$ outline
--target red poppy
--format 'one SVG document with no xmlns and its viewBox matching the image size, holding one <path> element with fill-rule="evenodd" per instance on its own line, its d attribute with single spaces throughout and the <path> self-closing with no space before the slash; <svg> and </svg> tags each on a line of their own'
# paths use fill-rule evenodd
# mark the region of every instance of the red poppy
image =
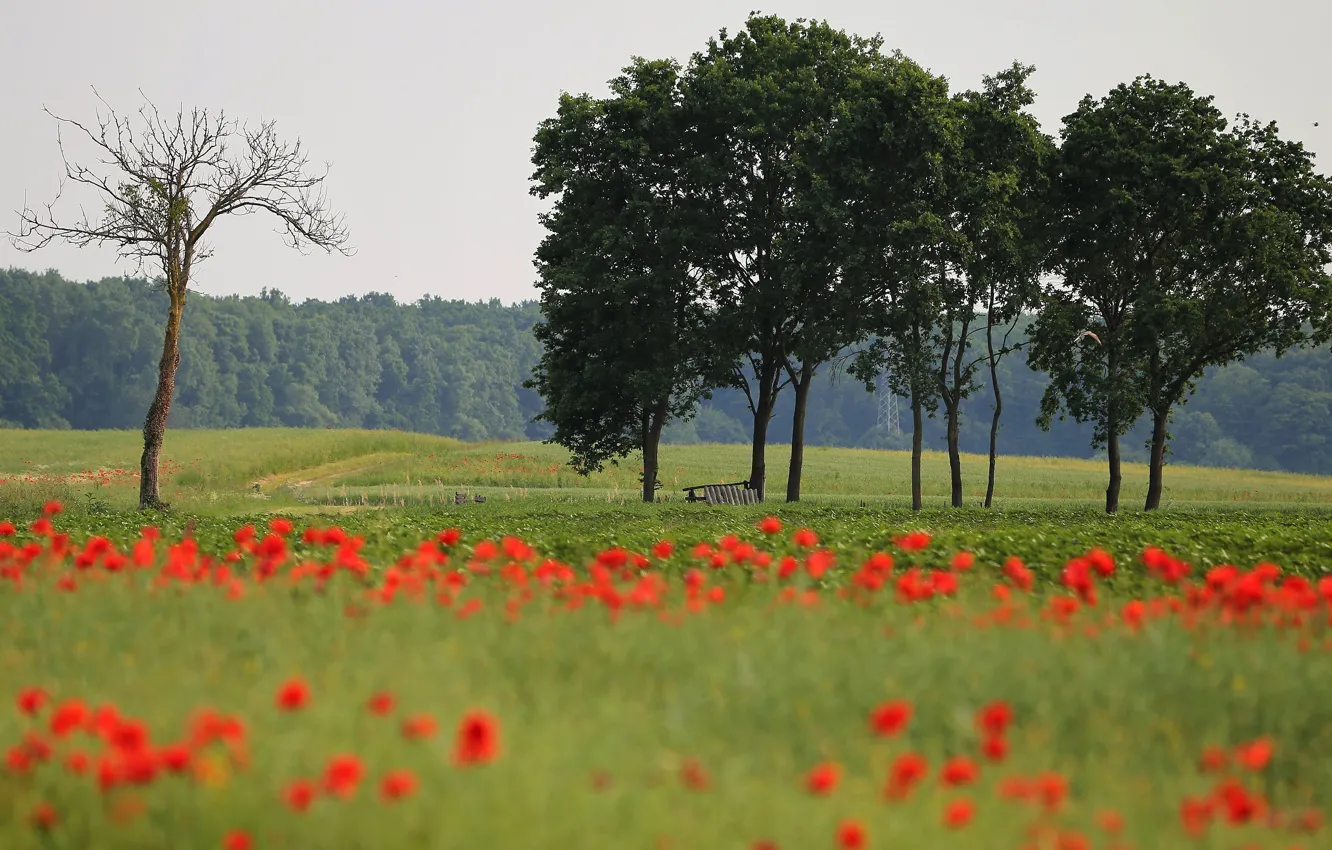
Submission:
<svg viewBox="0 0 1332 850">
<path fill-rule="evenodd" d="M 891 765 L 889 778 L 885 793 L 890 799 L 901 799 L 907 797 L 918 782 L 924 779 L 928 772 L 928 763 L 924 757 L 917 753 L 909 752 L 901 755 Z"/>
<path fill-rule="evenodd" d="M 1012 722 L 1013 714 L 1011 707 L 1006 701 L 996 700 L 984 706 L 977 712 L 976 723 L 978 730 L 989 737 L 998 737 L 1004 735 Z"/>
<path fill-rule="evenodd" d="M 841 770 L 839 765 L 833 762 L 825 762 L 815 766 L 806 776 L 806 786 L 810 793 L 818 795 L 828 795 L 836 788 L 840 779 Z"/>
<path fill-rule="evenodd" d="M 379 692 L 372 696 L 367 703 L 367 709 L 373 714 L 380 716 L 385 716 L 392 713 L 395 707 L 395 699 L 391 693 L 387 692 Z"/>
<path fill-rule="evenodd" d="M 405 719 L 402 724 L 401 731 L 404 737 L 411 740 L 418 740 L 433 737 L 437 730 L 438 725 L 434 717 L 428 714 L 421 714 Z"/>
<path fill-rule="evenodd" d="M 493 715 L 483 711 L 473 711 L 463 716 L 457 729 L 453 756 L 455 764 L 462 766 L 488 763 L 498 755 L 500 748 L 498 722 Z"/>
<path fill-rule="evenodd" d="M 886 701 L 870 713 L 870 724 L 875 734 L 887 737 L 895 736 L 904 730 L 912 717 L 913 710 L 910 702 L 904 699 Z"/>
<path fill-rule="evenodd" d="M 922 531 L 914 531 L 907 534 L 894 537 L 893 541 L 897 546 L 905 551 L 915 552 L 924 550 L 930 545 L 932 538 L 928 532 Z"/>
<path fill-rule="evenodd" d="M 768 516 L 760 520 L 757 525 L 758 529 L 763 533 L 767 535 L 774 535 L 780 533 L 783 527 L 782 523 L 779 518 L 772 516 Z"/>
<path fill-rule="evenodd" d="M 250 835 L 246 832 L 242 830 L 233 830 L 224 837 L 223 844 L 223 850 L 250 850 L 253 846 L 253 841 Z"/>
<path fill-rule="evenodd" d="M 1263 737 L 1254 741 L 1238 746 L 1235 752 L 1235 761 L 1248 770 L 1256 772 L 1264 769 L 1272 758 L 1274 747 L 1270 738 Z"/>
<path fill-rule="evenodd" d="M 55 809 L 50 803 L 40 802 L 34 807 L 29 816 L 30 823 L 37 829 L 44 831 L 54 828 L 58 822 L 58 815 Z"/>
<path fill-rule="evenodd" d="M 314 784 L 307 780 L 295 780 L 287 785 L 283 793 L 284 802 L 293 810 L 299 812 L 305 811 L 313 801 L 316 795 Z"/>
<path fill-rule="evenodd" d="M 975 805 L 973 801 L 968 798 L 959 798 L 948 803 L 945 807 L 943 815 L 944 824 L 951 828 L 962 828 L 969 824 L 974 817 Z"/>
<path fill-rule="evenodd" d="M 979 774 L 979 768 L 973 760 L 965 756 L 958 755 L 948 760 L 941 769 L 940 776 L 940 782 L 945 785 L 954 787 L 969 784 L 977 780 Z"/>
<path fill-rule="evenodd" d="M 294 711 L 302 709 L 309 703 L 309 687 L 303 679 L 296 677 L 288 681 L 279 687 L 275 700 L 278 708 L 284 711 Z"/>
<path fill-rule="evenodd" d="M 36 687 L 29 687 L 19 691 L 16 700 L 16 705 L 20 713 L 30 716 L 36 716 L 49 701 L 49 695 L 44 689 Z"/>
<path fill-rule="evenodd" d="M 337 755 L 330 759 L 325 769 L 323 777 L 323 785 L 326 791 L 341 797 L 349 797 L 354 794 L 364 774 L 364 766 L 359 757 L 351 754 Z"/>
<path fill-rule="evenodd" d="M 800 528 L 794 534 L 792 540 L 795 546 L 803 548 L 809 548 L 818 545 L 819 539 L 816 533 L 812 530 L 808 528 Z"/>
<path fill-rule="evenodd" d="M 868 838 L 865 827 L 857 821 L 847 820 L 841 823 L 837 830 L 837 839 L 839 846 L 845 850 L 858 850 L 866 846 Z"/>
<path fill-rule="evenodd" d="M 416 777 L 410 772 L 405 770 L 389 771 L 382 779 L 380 787 L 381 797 L 385 802 L 395 801 L 407 797 L 414 793 L 417 787 Z"/>
</svg>

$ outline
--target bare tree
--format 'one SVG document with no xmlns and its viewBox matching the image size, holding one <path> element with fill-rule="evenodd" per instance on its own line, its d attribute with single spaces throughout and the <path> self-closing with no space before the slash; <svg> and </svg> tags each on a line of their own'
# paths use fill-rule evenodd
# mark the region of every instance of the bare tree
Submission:
<svg viewBox="0 0 1332 850">
<path fill-rule="evenodd" d="M 340 217 L 331 214 L 322 189 L 328 166 L 318 176 L 307 172 L 308 159 L 298 139 L 293 145 L 278 140 L 272 120 L 252 128 L 228 119 L 224 113 L 181 109 L 172 117 L 163 117 L 146 97 L 136 121 L 120 116 L 97 94 L 106 112 L 97 111 L 95 128 L 44 110 L 58 122 L 58 140 L 66 172 L 55 200 L 38 211 L 24 204 L 18 233 L 8 233 L 17 249 L 32 252 L 60 239 L 79 247 L 113 244 L 121 257 L 137 261 L 141 272 L 145 265 L 159 265 L 170 302 L 156 392 L 145 419 L 139 509 L 165 509 L 158 489 L 159 460 L 180 357 L 179 340 L 187 292 L 195 266 L 212 254 L 203 237 L 220 217 L 268 212 L 278 219 L 287 244 L 304 252 L 311 246 L 350 255 L 347 231 Z M 53 209 L 68 182 L 96 189 L 104 205 L 101 216 L 91 217 L 81 207 L 78 219 L 58 222 Z M 72 163 L 64 149 L 64 132 L 68 127 L 82 134 L 99 148 L 97 166 Z"/>
</svg>

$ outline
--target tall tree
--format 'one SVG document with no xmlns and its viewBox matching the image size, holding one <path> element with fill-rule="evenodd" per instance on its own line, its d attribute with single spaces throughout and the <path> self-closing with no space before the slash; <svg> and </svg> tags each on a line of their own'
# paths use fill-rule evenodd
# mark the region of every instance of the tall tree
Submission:
<svg viewBox="0 0 1332 850">
<path fill-rule="evenodd" d="M 1110 465 L 1106 510 L 1116 511 L 1121 477 L 1118 438 L 1144 410 L 1153 420 L 1147 509 L 1159 508 L 1170 410 L 1184 400 L 1203 371 L 1269 348 L 1279 352 L 1303 341 L 1309 321 L 1325 327 L 1332 290 L 1326 270 L 1332 238 L 1332 185 L 1313 169 L 1311 157 L 1300 145 L 1281 141 L 1274 125 L 1260 126 L 1243 115 L 1232 129 L 1211 101 L 1182 84 L 1168 84 L 1145 76 L 1119 86 L 1098 102 L 1087 97 L 1066 121 L 1053 186 L 1057 230 L 1056 265 L 1064 279 L 1033 330 L 1033 363 L 1053 377 L 1043 405 L 1044 422 L 1061 407 L 1079 420 L 1096 422 L 1096 439 L 1107 443 Z M 1067 354 L 1076 344 L 1101 356 L 1072 359 Z M 1080 331 L 1095 330 L 1102 344 L 1092 348 Z"/>
<path fill-rule="evenodd" d="M 996 75 L 984 77 L 982 90 L 971 90 L 954 98 L 962 144 L 948 194 L 954 225 L 955 266 L 961 279 L 954 284 L 962 298 L 954 297 L 941 342 L 940 395 L 945 409 L 953 507 L 961 506 L 962 498 L 958 420 L 962 401 L 976 388 L 975 375 L 982 363 L 988 367 L 992 401 L 985 507 L 992 506 L 999 424 L 1004 404 L 999 384 L 999 362 L 1017 346 L 1010 346 L 1009 337 L 1023 311 L 1035 305 L 1039 295 L 1039 276 L 1046 255 L 1042 216 L 1047 164 L 1054 143 L 1040 131 L 1039 122 L 1026 110 L 1036 99 L 1027 82 L 1035 68 L 1016 63 Z M 985 353 L 973 359 L 969 352 L 973 330 L 984 332 Z M 995 330 L 1007 326 L 996 348 Z"/>
<path fill-rule="evenodd" d="M 675 62 L 638 60 L 611 83 L 611 99 L 563 96 L 557 117 L 543 122 L 536 137 L 534 191 L 540 198 L 559 194 L 553 210 L 541 218 L 549 232 L 537 253 L 544 321 L 533 330 L 545 348 L 528 386 L 539 391 L 547 405 L 540 418 L 556 426 L 551 441 L 571 449 L 575 468 L 586 474 L 637 450 L 643 452 L 643 501 L 654 501 L 658 470 L 658 448 L 663 427 L 671 418 L 688 416 L 708 386 L 710 338 L 705 331 L 708 315 L 699 297 L 699 272 L 689 262 L 695 207 L 688 168 L 689 152 Z"/>
<path fill-rule="evenodd" d="M 723 315 L 717 328 L 726 329 L 736 365 L 734 384 L 744 390 L 754 420 L 749 486 L 766 496 L 766 448 L 768 429 L 778 393 L 790 381 L 798 394 L 792 437 L 799 439 L 809 386 L 816 369 L 843 345 L 832 323 L 853 320 L 843 311 L 828 315 L 827 310 L 840 295 L 837 263 L 829 255 L 834 243 L 813 236 L 832 225 L 836 214 L 817 187 L 824 161 L 818 157 L 829 126 L 857 71 L 877 58 L 880 41 L 851 36 L 824 23 L 750 15 L 743 30 L 730 37 L 725 29 L 692 59 L 685 81 L 685 98 L 696 140 L 705 224 L 699 230 L 700 264 L 713 291 L 709 295 Z M 788 499 L 799 498 L 800 452 L 793 448 L 795 480 L 788 483 Z"/>
<path fill-rule="evenodd" d="M 349 254 L 347 229 L 330 211 L 322 191 L 325 176 L 307 172 L 308 159 L 299 141 L 291 145 L 279 140 L 271 120 L 252 128 L 201 108 L 164 117 L 150 102 L 138 110 L 138 129 L 103 102 L 106 112 L 97 114 L 96 127 L 51 114 L 61 129 L 72 128 L 101 152 L 106 170 L 71 162 L 63 152 L 66 181 L 95 190 L 104 206 L 101 217 L 57 221 L 53 209 L 59 197 L 39 211 L 26 206 L 20 213 L 20 230 L 9 235 L 20 250 L 34 251 L 60 239 L 78 246 L 112 245 L 122 257 L 144 264 L 157 263 L 170 302 L 158 372 L 157 386 L 144 423 L 139 505 L 142 510 L 166 508 L 159 495 L 158 466 L 180 358 L 180 333 L 187 292 L 196 265 L 212 254 L 204 238 L 220 217 L 266 212 L 278 218 L 290 246 L 301 249 L 311 246 Z M 232 156 L 233 142 L 240 150 Z"/>
</svg>

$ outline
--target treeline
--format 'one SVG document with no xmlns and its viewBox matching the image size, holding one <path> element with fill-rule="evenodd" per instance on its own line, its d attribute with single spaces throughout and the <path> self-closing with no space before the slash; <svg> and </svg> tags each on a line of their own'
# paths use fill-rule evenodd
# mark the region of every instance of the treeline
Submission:
<svg viewBox="0 0 1332 850">
<path fill-rule="evenodd" d="M 542 433 L 530 423 L 540 409 L 540 398 L 520 386 L 540 354 L 530 329 L 539 316 L 534 304 L 471 303 L 428 298 L 406 305 L 385 294 L 295 304 L 276 290 L 255 298 L 191 296 L 183 321 L 180 368 L 169 423 L 172 427 L 217 428 L 273 426 L 386 428 L 450 435 L 466 440 L 521 439 Z M 168 297 L 146 279 L 110 278 L 87 284 L 72 283 L 52 271 L 40 275 L 13 269 L 0 272 L 0 424 L 31 428 L 140 428 L 156 386 Z"/>
<path fill-rule="evenodd" d="M 540 397 L 520 386 L 541 354 L 530 328 L 540 318 L 535 302 L 513 305 L 432 300 L 409 305 L 384 294 L 296 305 L 275 291 L 258 298 L 193 296 L 185 316 L 179 398 L 171 413 L 172 427 L 223 428 L 268 426 L 397 428 L 469 439 L 543 439 L 551 426 L 531 420 L 542 408 Z M 115 278 L 84 284 L 46 273 L 0 269 L 0 428 L 141 428 L 142 413 L 155 387 L 165 296 L 144 280 Z M 1172 426 L 1174 459 L 1192 464 L 1332 474 L 1332 357 L 1325 348 L 1293 351 L 1279 359 L 1265 353 L 1231 366 L 1209 370 L 1189 405 L 1177 412 Z M 898 431 L 878 428 L 879 398 L 843 370 L 829 369 L 814 380 L 805 436 L 809 445 L 904 449 L 910 446 L 908 402 L 900 401 Z M 1029 368 L 1020 349 L 1000 364 L 1006 411 L 1001 440 L 1004 455 L 1090 457 L 1091 427 L 1068 421 L 1044 431 L 1035 425 L 1048 377 Z M 722 389 L 701 404 L 695 418 L 670 424 L 663 436 L 664 443 L 749 442 L 747 399 L 736 389 Z M 964 452 L 986 452 L 991 403 L 983 391 L 963 402 L 960 439 Z M 1145 462 L 1148 429 L 1141 419 L 1125 440 L 1125 458 Z M 925 419 L 925 447 L 943 448 L 943 421 Z M 778 399 L 773 422 L 790 422 L 790 395 Z M 783 443 L 790 435 L 774 429 L 774 438 Z"/>
<path fill-rule="evenodd" d="M 1234 427 L 1243 414 L 1186 407 L 1207 372 L 1262 355 L 1320 346 L 1332 337 L 1332 184 L 1301 144 L 1243 113 L 1231 120 L 1187 85 L 1142 76 L 1081 101 L 1050 137 L 1031 113 L 1034 68 L 1016 62 L 964 90 L 882 43 L 815 22 L 754 14 L 733 34 L 724 29 L 687 60 L 636 58 L 611 80 L 607 97 L 565 94 L 534 134 L 532 194 L 552 201 L 537 255 L 542 318 L 533 331 L 544 348 L 530 382 L 547 403 L 541 416 L 584 471 L 641 451 L 644 500 L 652 500 L 659 444 L 672 424 L 691 421 L 702 402 L 726 389 L 742 392 L 752 449 L 748 487 L 765 496 L 767 442 L 790 436 L 786 501 L 799 500 L 804 446 L 829 412 L 811 393 L 818 379 L 843 364 L 855 381 L 905 397 L 911 431 L 913 508 L 922 507 L 920 459 L 931 415 L 942 419 L 955 508 L 964 503 L 960 456 L 982 422 L 990 461 L 984 505 L 991 506 L 1001 423 L 1026 414 L 1010 394 L 1024 365 L 1046 376 L 1035 418 L 1043 430 L 1066 417 L 1089 427 L 1084 436 L 1107 460 L 1106 512 L 1118 510 L 1123 460 L 1149 422 L 1147 510 L 1159 508 L 1171 438 L 1189 454 L 1253 462 L 1217 418 Z M 1325 396 L 1287 382 L 1269 390 L 1282 418 L 1246 436 L 1265 461 L 1296 462 L 1313 449 Z M 783 423 L 775 417 L 784 398 L 791 404 Z"/>
</svg>

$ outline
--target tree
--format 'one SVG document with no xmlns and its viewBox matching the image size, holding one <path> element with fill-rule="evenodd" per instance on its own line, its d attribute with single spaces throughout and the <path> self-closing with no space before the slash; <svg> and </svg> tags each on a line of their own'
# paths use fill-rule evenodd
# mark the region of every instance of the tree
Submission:
<svg viewBox="0 0 1332 850">
<path fill-rule="evenodd" d="M 691 186 L 676 63 L 638 60 L 611 83 L 611 99 L 562 96 L 558 117 L 543 122 L 536 137 L 534 195 L 560 195 L 553 210 L 541 218 L 549 232 L 537 252 L 544 321 L 533 330 L 545 348 L 528 386 L 539 391 L 547 406 L 540 418 L 556 426 L 550 441 L 571 449 L 573 466 L 584 475 L 639 449 L 643 454 L 643 501 L 655 500 L 660 434 L 669 420 L 690 414 L 714 373 L 709 356 L 708 314 L 699 298 L 699 272 L 690 262 L 694 230 Z"/>
<path fill-rule="evenodd" d="M 1170 411 L 1185 399 L 1207 367 L 1226 364 L 1269 347 L 1278 353 L 1304 341 L 1309 322 L 1326 329 L 1332 288 L 1325 266 L 1332 260 L 1332 184 L 1314 171 L 1310 155 L 1299 145 L 1281 141 L 1274 125 L 1260 126 L 1243 115 L 1232 129 L 1207 97 L 1196 96 L 1187 86 L 1141 77 L 1095 102 L 1088 96 L 1065 122 L 1053 189 L 1057 233 L 1056 264 L 1064 279 L 1033 329 L 1033 363 L 1053 376 L 1042 406 L 1045 423 L 1061 406 L 1079 420 L 1096 422 L 1095 439 L 1107 443 L 1110 467 L 1106 512 L 1117 510 L 1120 478 L 1118 437 L 1146 410 L 1153 421 L 1147 510 L 1159 508 Z M 1077 346 L 1101 356 L 1072 358 L 1068 354 Z M 1101 341 L 1095 348 L 1081 331 L 1090 327 Z"/>
<path fill-rule="evenodd" d="M 348 233 L 340 218 L 331 214 L 322 191 L 325 176 L 307 173 L 307 158 L 299 141 L 292 145 L 278 140 L 272 120 L 250 129 L 219 113 L 196 109 L 164 118 L 150 102 L 139 109 L 139 131 L 102 101 L 107 114 L 97 113 L 97 128 L 50 113 L 60 128 L 73 127 L 106 157 L 98 162 L 104 169 L 72 163 L 64 153 L 63 132 L 60 141 L 66 181 L 94 189 L 104 205 L 100 218 L 81 217 L 61 223 L 53 214 L 57 199 L 40 211 L 24 206 L 18 232 L 9 234 L 20 250 L 35 251 L 59 239 L 78 246 L 112 245 L 120 256 L 144 264 L 157 263 L 170 302 L 158 372 L 157 386 L 144 423 L 139 505 L 141 509 L 165 509 L 159 496 L 158 465 L 180 359 L 180 331 L 187 293 L 196 265 L 211 256 L 204 238 L 223 216 L 268 212 L 280 221 L 288 244 L 300 250 L 309 246 L 349 254 Z M 239 142 L 240 154 L 231 157 L 229 144 Z"/>
<path fill-rule="evenodd" d="M 790 382 L 798 392 L 793 430 L 792 475 L 788 479 L 788 500 L 798 499 L 803 420 L 810 382 L 817 368 L 853 337 L 855 313 L 835 304 L 843 294 L 832 242 L 819 236 L 836 226 L 838 212 L 818 188 L 828 162 L 820 154 L 830 125 L 858 71 L 877 58 L 880 40 L 852 37 L 823 23 L 787 22 L 777 17 L 750 15 L 743 30 L 730 37 L 724 29 L 691 61 L 683 87 L 695 140 L 703 222 L 697 230 L 699 263 L 721 316 L 715 328 L 729 343 L 734 364 L 732 385 L 744 391 L 753 420 L 750 486 L 766 496 L 765 453 L 768 429 L 778 394 Z"/>
<path fill-rule="evenodd" d="M 961 506 L 962 487 L 958 441 L 959 404 L 973 386 L 972 379 L 981 362 L 987 364 L 993 404 L 989 438 L 985 508 L 993 505 L 998 431 L 1004 403 L 999 384 L 999 361 L 1021 344 L 1010 346 L 1009 338 L 1024 311 L 1039 299 L 1039 276 L 1046 257 L 1042 218 L 1048 160 L 1053 151 L 1053 142 L 1039 130 L 1039 122 L 1026 110 L 1036 99 L 1027 82 L 1035 68 L 1016 63 L 996 75 L 984 77 L 981 91 L 969 91 L 953 100 L 960 115 L 963 159 L 953 194 L 963 248 L 959 265 L 965 282 L 965 303 L 956 319 L 960 341 L 969 342 L 969 325 L 977 305 L 981 309 L 986 348 L 984 356 L 967 362 L 961 342 L 953 355 L 951 382 L 948 373 L 946 335 L 940 373 L 943 399 L 948 420 L 948 445 L 952 483 L 952 505 Z M 1007 326 L 996 348 L 995 328 Z"/>
</svg>

